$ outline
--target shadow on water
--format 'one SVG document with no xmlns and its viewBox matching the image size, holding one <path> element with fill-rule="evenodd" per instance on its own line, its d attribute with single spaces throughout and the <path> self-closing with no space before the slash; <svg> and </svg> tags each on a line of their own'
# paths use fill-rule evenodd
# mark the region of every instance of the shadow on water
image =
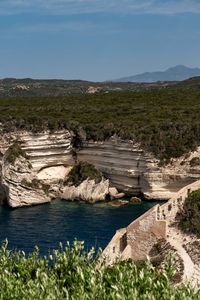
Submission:
<svg viewBox="0 0 200 300">
<path fill-rule="evenodd" d="M 22 208 L 13 210 L 6 207 L 0 207 L 0 242 L 8 238 L 9 243 L 9 248 L 14 249 L 21 249 L 27 252 L 33 251 L 35 245 L 39 246 L 42 254 L 48 254 L 49 249 L 58 248 L 59 242 L 61 242 L 65 245 L 68 240 L 71 244 L 75 238 L 79 240 L 84 240 L 87 249 L 92 247 L 99 248 L 97 247 L 105 248 L 117 229 L 124 227 L 141 215 L 158 202 L 143 202 L 137 205 L 130 205 L 119 207 L 113 207 L 106 204 L 102 204 L 88 205 L 83 203 L 79 203 L 62 201 L 55 201 L 50 204 Z"/>
</svg>

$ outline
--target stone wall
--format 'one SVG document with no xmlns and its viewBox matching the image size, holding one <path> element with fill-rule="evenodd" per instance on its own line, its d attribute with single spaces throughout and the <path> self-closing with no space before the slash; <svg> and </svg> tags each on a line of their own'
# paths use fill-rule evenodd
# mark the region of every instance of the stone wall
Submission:
<svg viewBox="0 0 200 300">
<path fill-rule="evenodd" d="M 200 180 L 197 181 L 187 186 L 186 186 L 179 191 L 166 203 L 162 205 L 157 207 L 157 219 L 159 220 L 163 220 L 167 221 L 168 225 L 169 225 L 175 221 L 175 218 L 177 214 L 177 212 L 181 210 L 183 206 L 185 200 L 191 192 L 196 190 L 200 188 Z"/>
<path fill-rule="evenodd" d="M 136 260 L 142 260 L 146 259 L 148 254 L 152 247 L 158 240 L 166 237 L 166 222 L 164 221 L 157 220 L 157 210 L 158 206 L 155 206 L 140 217 L 134 221 L 126 228 L 117 231 L 115 235 L 104 251 L 103 254 L 108 264 L 111 264 L 117 260 L 131 259 Z"/>
<path fill-rule="evenodd" d="M 166 222 L 157 220 L 157 206 L 155 206 L 146 213 L 132 223 L 127 227 L 127 244 L 130 245 L 132 251 L 131 252 L 131 257 L 135 260 L 142 260 L 146 259 L 147 256 L 152 247 L 158 240 L 166 237 Z"/>
<path fill-rule="evenodd" d="M 153 246 L 160 239 L 165 239 L 169 232 L 168 226 L 174 223 L 176 216 L 177 212 L 181 210 L 183 206 L 185 200 L 191 192 L 200 189 L 200 180 L 199 180 L 183 188 L 179 191 L 166 203 L 162 205 L 157 205 L 138 218 L 125 228 L 118 230 L 104 251 L 103 254 L 108 264 L 112 264 L 114 262 L 118 259 L 122 260 L 125 259 L 132 259 L 136 261 L 140 260 L 144 260 L 148 255 Z M 125 247 L 121 247 L 122 244 Z"/>
</svg>

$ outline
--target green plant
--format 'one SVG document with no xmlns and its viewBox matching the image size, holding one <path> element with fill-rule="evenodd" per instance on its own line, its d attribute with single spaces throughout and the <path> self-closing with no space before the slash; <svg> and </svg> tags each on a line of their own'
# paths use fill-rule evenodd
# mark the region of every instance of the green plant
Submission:
<svg viewBox="0 0 200 300">
<path fill-rule="evenodd" d="M 169 162 L 171 157 L 177 157 L 194 150 L 200 145 L 200 124 L 199 120 L 200 100 L 199 102 L 200 93 L 198 88 L 194 89 L 181 87 L 179 88 L 168 88 L 160 90 L 158 89 L 129 92 L 110 92 L 106 94 L 100 93 L 92 95 L 84 94 L 57 97 L 47 96 L 19 97 L 15 98 L 1 99 L 0 104 L 0 121 L 4 132 L 14 131 L 17 129 L 29 130 L 35 132 L 42 131 L 48 129 L 52 131 L 63 129 L 73 130 L 76 137 L 73 142 L 74 147 L 81 147 L 82 143 L 82 138 L 86 135 L 86 140 L 104 140 L 115 134 L 126 140 L 131 139 L 140 144 L 144 150 L 152 152 L 157 158 L 161 159 L 161 164 Z M 84 132 L 83 136 L 80 132 Z"/>
<path fill-rule="evenodd" d="M 83 300 L 116 300 L 120 299 L 127 300 L 138 300 L 142 299 L 149 300 L 156 299 L 199 300 L 199 290 L 195 291 L 188 286 L 182 286 L 174 287 L 171 283 L 171 277 L 174 272 L 174 270 L 169 262 L 165 262 L 165 267 L 162 272 L 154 267 L 148 262 L 136 265 L 132 262 L 120 262 L 108 268 L 103 264 L 97 268 L 98 255 L 96 258 L 93 248 L 90 252 L 85 252 L 83 242 L 75 241 L 71 247 L 68 243 L 66 247 L 60 246 L 60 249 L 55 250 L 45 257 L 41 257 L 38 248 L 28 255 L 21 251 L 12 251 L 8 250 L 8 245 L 5 241 L 0 249 L 0 300 L 27 300 L 36 300 L 65 299 L 74 300 L 78 299 Z"/>
<path fill-rule="evenodd" d="M 189 195 L 185 200 L 184 204 L 183 209 L 182 211 L 178 213 L 177 218 L 179 218 L 180 222 L 179 220 L 181 229 L 186 232 L 191 232 L 195 234 L 199 237 L 200 237 L 200 189 L 196 190 L 189 194 Z"/>
<path fill-rule="evenodd" d="M 79 163 L 75 165 L 69 173 L 65 181 L 64 180 L 64 185 L 73 185 L 77 186 L 85 180 L 87 179 L 94 180 L 95 180 L 95 183 L 99 183 L 102 179 L 102 175 L 100 171 L 99 171 L 92 165 L 86 162 L 79 162 Z"/>
<path fill-rule="evenodd" d="M 14 142 L 9 148 L 7 151 L 6 155 L 6 159 L 10 164 L 14 164 L 14 163 L 16 159 L 17 158 L 21 156 L 25 158 L 28 158 L 24 150 L 23 151 L 19 143 L 18 142 Z"/>
<path fill-rule="evenodd" d="M 190 164 L 191 167 L 199 166 L 200 164 L 200 158 L 199 157 L 195 157 L 191 159 Z"/>
<path fill-rule="evenodd" d="M 32 181 L 28 181 L 24 178 L 21 183 L 23 184 L 21 185 L 23 185 L 30 188 L 37 189 L 41 189 L 46 193 L 44 194 L 48 194 L 50 187 L 50 185 L 44 183 L 36 178 L 35 177 Z"/>
</svg>

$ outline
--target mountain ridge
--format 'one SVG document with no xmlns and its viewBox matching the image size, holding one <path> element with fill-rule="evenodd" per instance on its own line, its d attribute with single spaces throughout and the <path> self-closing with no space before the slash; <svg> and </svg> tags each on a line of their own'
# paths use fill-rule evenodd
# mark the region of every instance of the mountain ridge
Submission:
<svg viewBox="0 0 200 300">
<path fill-rule="evenodd" d="M 113 82 L 128 82 L 147 83 L 161 81 L 180 81 L 188 79 L 192 77 L 200 76 L 200 68 L 193 68 L 187 67 L 183 65 L 177 65 L 174 67 L 168 68 L 168 69 L 164 71 L 146 72 L 130 76 L 124 77 L 122 77 L 118 79 L 113 80 Z"/>
</svg>

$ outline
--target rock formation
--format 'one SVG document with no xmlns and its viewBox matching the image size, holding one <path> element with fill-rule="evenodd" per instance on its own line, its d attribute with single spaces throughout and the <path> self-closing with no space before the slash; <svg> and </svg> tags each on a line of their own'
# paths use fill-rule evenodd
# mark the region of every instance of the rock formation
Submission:
<svg viewBox="0 0 200 300">
<path fill-rule="evenodd" d="M 164 166 L 160 166 L 160 161 L 156 159 L 153 155 L 141 149 L 140 145 L 131 141 L 125 141 L 115 136 L 103 142 L 83 141 L 81 149 L 73 149 L 73 142 L 74 133 L 66 130 L 51 133 L 50 131 L 38 133 L 19 131 L 0 134 L 0 165 L 2 165 L 6 151 L 17 141 L 22 149 L 26 154 L 28 158 L 28 162 L 32 165 L 32 176 L 39 181 L 51 186 L 48 196 L 48 202 L 52 198 L 61 197 L 62 193 L 62 184 L 73 166 L 78 161 L 87 162 L 95 166 L 109 181 L 110 194 L 111 198 L 121 198 L 124 194 L 132 196 L 136 196 L 142 194 L 148 199 L 168 199 L 172 196 L 182 187 L 195 181 L 200 178 L 200 147 L 195 151 L 176 159 L 172 159 L 168 165 Z M 8 180 L 5 179 L 3 174 L 0 189 L 0 202 L 2 203 L 5 196 L 5 189 L 11 185 Z M 23 199 L 22 203 L 16 202 L 16 206 L 24 205 L 25 198 Z M 13 169 L 12 176 L 18 172 Z M 71 195 L 76 193 L 74 188 L 73 193 L 68 191 Z M 38 200 L 37 203 L 43 202 L 47 200 Z M 36 203 L 36 201 L 30 200 L 29 203 Z M 92 202 L 95 198 L 91 196 Z M 82 186 L 87 186 L 85 182 Z M 66 188 L 64 194 L 66 196 Z M 92 188 L 91 191 L 94 195 Z M 115 192 L 113 188 L 116 188 Z"/>
<path fill-rule="evenodd" d="M 0 198 L 3 198 L 4 189 L 6 192 L 7 204 L 12 207 L 18 207 L 26 205 L 33 205 L 48 202 L 53 198 L 60 197 L 61 192 L 59 187 L 74 163 L 71 152 L 72 152 L 72 134 L 66 130 L 54 133 L 47 132 L 41 133 L 17 132 L 6 134 L 0 136 L 0 150 L 2 154 L 1 163 L 2 170 L 1 173 L 2 180 L 1 178 L 2 187 L 0 190 L 2 195 Z M 19 155 L 10 161 L 9 159 L 10 149 L 17 143 L 25 155 Z"/>
<path fill-rule="evenodd" d="M 63 191 L 62 198 L 68 200 L 76 200 L 80 199 L 87 202 L 92 203 L 98 202 L 101 201 L 105 201 L 107 196 L 109 193 L 109 180 L 102 179 L 100 183 L 95 183 L 95 180 L 88 180 L 88 179 L 84 181 L 79 185 L 77 187 L 73 185 L 74 186 L 68 186 L 64 187 Z"/>
<path fill-rule="evenodd" d="M 49 202 L 49 198 L 47 197 L 47 193 L 45 193 L 43 184 L 36 180 L 35 172 L 32 170 L 32 166 L 27 158 L 21 153 L 11 153 L 17 151 L 21 148 L 16 149 L 19 145 L 14 145 L 9 148 L 5 153 L 2 164 L 2 183 L 4 187 L 6 195 L 8 205 L 13 208 L 17 207 L 24 206 Z"/>
<path fill-rule="evenodd" d="M 161 167 L 160 162 L 151 154 L 141 149 L 140 145 L 131 141 L 125 141 L 114 136 L 108 140 L 101 142 L 95 142 L 91 141 L 83 143 L 83 148 L 77 153 L 79 161 L 88 161 L 91 163 L 105 175 L 118 190 L 127 193 L 125 194 L 135 195 L 143 193 L 146 198 L 167 200 L 168 199 L 181 188 L 188 184 L 193 182 L 200 178 L 200 164 L 196 163 L 196 165 L 194 158 L 200 158 L 200 146 L 196 151 L 181 157 L 178 159 L 172 159 L 168 165 Z M 192 159 L 194 164 L 191 164 Z"/>
</svg>

